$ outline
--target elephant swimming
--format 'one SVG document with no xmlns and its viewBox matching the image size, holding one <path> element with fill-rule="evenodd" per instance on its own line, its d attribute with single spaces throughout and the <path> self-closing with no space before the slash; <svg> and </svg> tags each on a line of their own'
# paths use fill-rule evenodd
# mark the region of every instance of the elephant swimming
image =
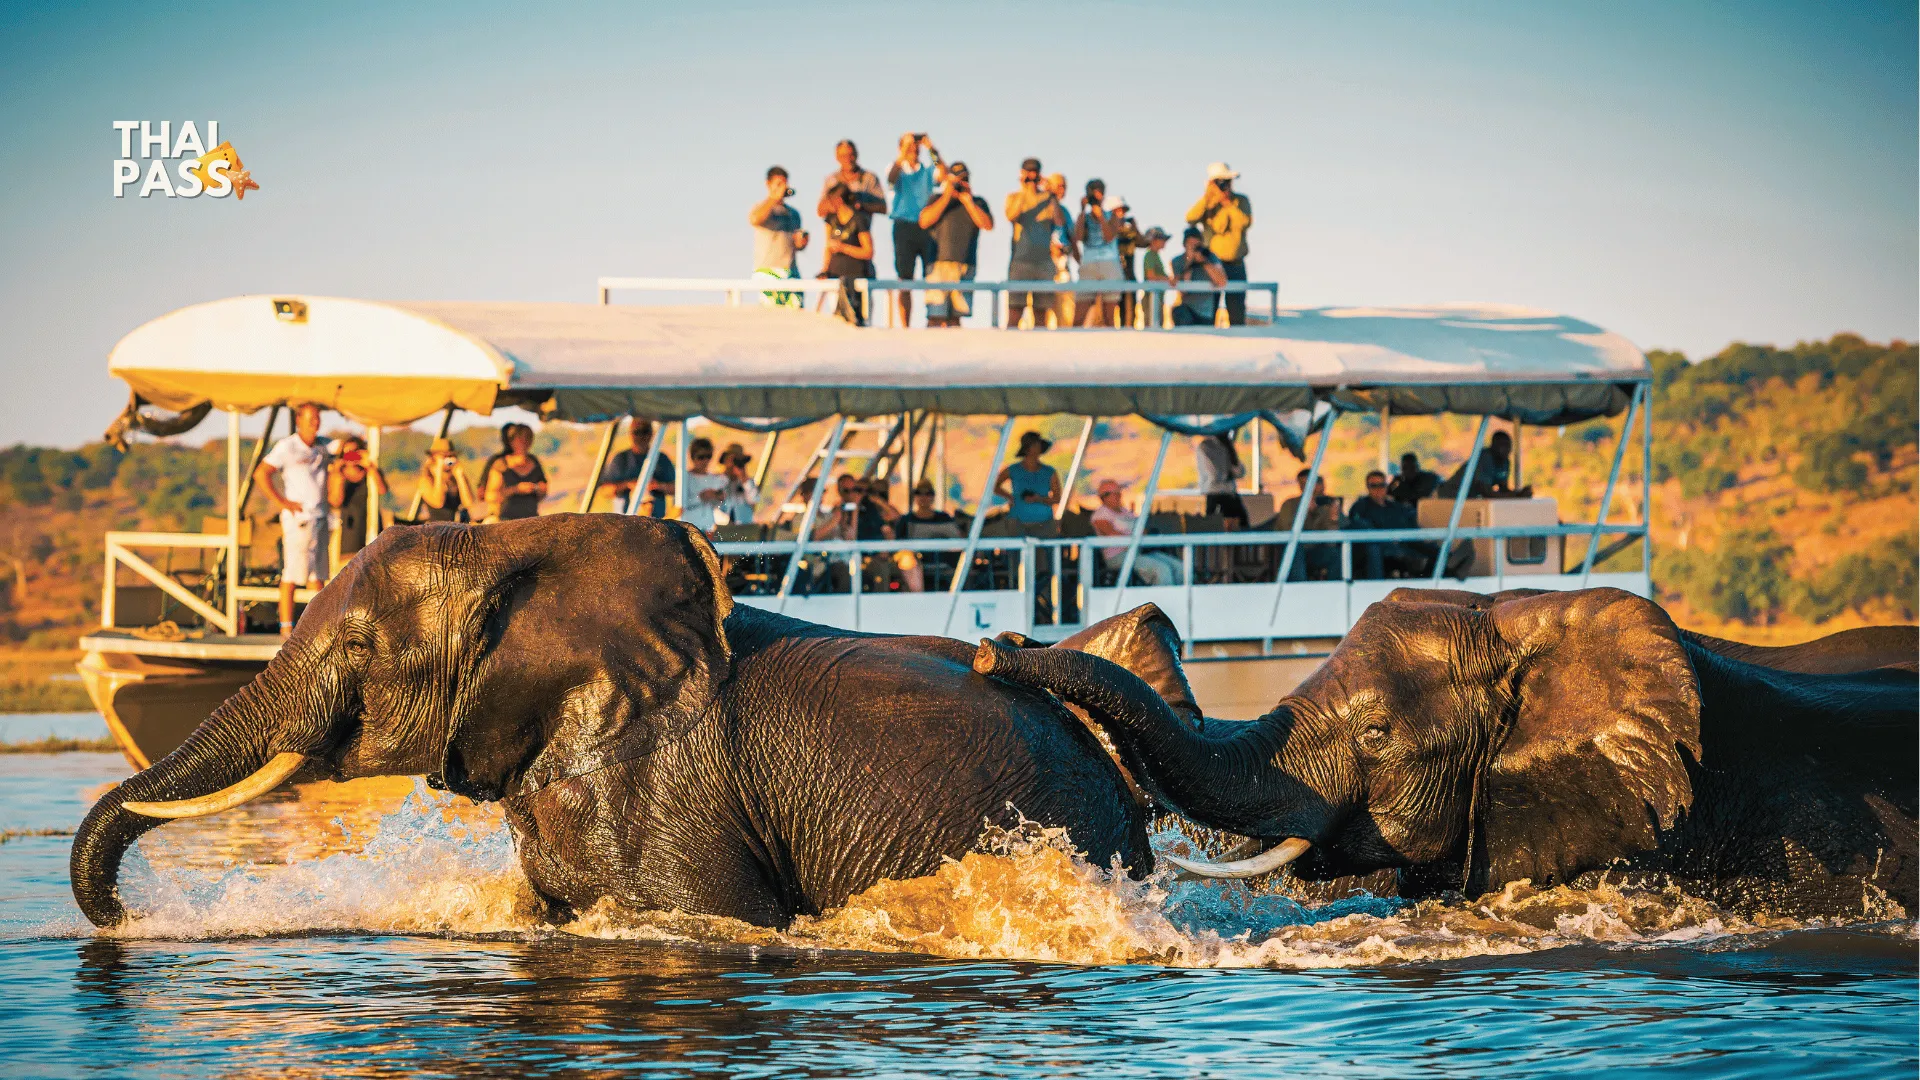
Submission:
<svg viewBox="0 0 1920 1080">
<path fill-rule="evenodd" d="M 1589 872 L 1619 869 L 1676 882 L 1737 906 L 1803 915 L 1862 913 L 1870 884 L 1913 913 L 1916 909 L 1916 759 L 1920 757 L 1920 683 L 1912 662 L 1915 631 L 1895 628 L 1774 653 L 1681 631 L 1658 605 L 1619 590 L 1492 597 L 1402 590 L 1369 608 L 1322 666 L 1263 718 L 1245 722 L 1185 719 L 1173 695 L 1098 657 L 982 642 L 975 669 L 1008 681 L 1053 691 L 1106 729 L 1129 770 L 1157 799 L 1200 824 L 1254 839 L 1224 864 L 1175 860 L 1201 877 L 1248 877 L 1289 866 L 1309 883 L 1391 870 L 1401 896 L 1493 892 L 1514 881 L 1565 885 Z"/>
<path fill-rule="evenodd" d="M 1040 824 L 1065 827 L 1076 846 L 1104 866 L 1115 858 L 1137 876 L 1152 870 L 1146 814 L 1092 731 L 1048 695 L 975 674 L 972 646 L 950 639 L 848 633 L 732 604 L 715 550 L 690 526 L 643 517 L 560 515 L 484 526 L 424 525 L 387 531 L 315 599 L 278 655 L 174 752 L 101 798 L 76 832 L 70 859 L 72 890 L 82 913 L 102 927 L 125 919 L 116 877 L 125 849 L 166 818 L 217 812 L 263 794 L 285 781 L 414 774 L 472 799 L 501 801 L 526 878 L 557 912 L 578 911 L 607 896 L 639 909 L 678 909 L 775 926 L 834 907 L 882 879 L 919 877 L 973 848 L 987 820 L 1010 825 L 1011 807 Z M 1082 646 L 1126 659 L 1130 630 L 1123 620 Z"/>
</svg>

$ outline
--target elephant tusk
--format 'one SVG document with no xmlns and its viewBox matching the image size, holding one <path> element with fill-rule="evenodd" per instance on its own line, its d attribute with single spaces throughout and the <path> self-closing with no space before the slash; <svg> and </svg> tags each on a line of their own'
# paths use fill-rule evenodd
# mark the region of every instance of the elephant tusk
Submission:
<svg viewBox="0 0 1920 1080">
<path fill-rule="evenodd" d="M 235 784 L 211 794 L 184 800 L 148 802 L 130 801 L 122 804 L 123 809 L 149 817 L 173 819 L 206 816 L 223 812 L 253 800 L 272 790 L 298 770 L 306 762 L 306 755 L 286 751 L 277 755 L 259 770 Z"/>
<path fill-rule="evenodd" d="M 1184 871 L 1182 877 L 1221 879 L 1237 879 L 1253 877 L 1276 870 L 1289 864 L 1307 852 L 1312 846 L 1310 841 L 1296 837 L 1287 839 L 1263 853 L 1243 860 L 1216 863 L 1187 859 L 1167 854 L 1167 859 Z"/>
</svg>

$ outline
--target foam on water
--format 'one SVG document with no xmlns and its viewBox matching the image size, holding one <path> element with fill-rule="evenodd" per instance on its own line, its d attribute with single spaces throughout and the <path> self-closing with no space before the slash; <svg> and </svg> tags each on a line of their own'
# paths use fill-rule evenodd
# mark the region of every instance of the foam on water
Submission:
<svg viewBox="0 0 1920 1080">
<path fill-rule="evenodd" d="M 1026 825 L 1014 830 L 988 829 L 977 850 L 919 879 L 881 882 L 831 913 L 799 919 L 784 932 L 710 916 L 626 910 L 606 900 L 565 926 L 550 926 L 521 872 L 499 815 L 416 785 L 398 808 L 359 830 L 335 817 L 339 840 L 318 857 L 241 863 L 216 870 L 129 854 L 121 890 L 136 918 L 115 933 L 136 937 L 201 938 L 332 932 L 491 934 L 569 934 L 595 938 L 734 943 L 777 947 L 915 953 L 955 959 L 1011 959 L 1078 964 L 1151 964 L 1187 967 L 1346 967 L 1522 953 L 1579 944 L 1638 947 L 1710 942 L 1807 925 L 1786 919 L 1742 918 L 1672 888 L 1535 889 L 1523 883 L 1471 902 L 1414 903 L 1363 895 L 1314 906 L 1237 883 L 1175 882 L 1164 869 L 1142 882 L 1090 863 L 1073 851 L 1063 830 Z M 1156 847 L 1181 852 L 1188 839 L 1172 830 L 1155 837 Z"/>
</svg>

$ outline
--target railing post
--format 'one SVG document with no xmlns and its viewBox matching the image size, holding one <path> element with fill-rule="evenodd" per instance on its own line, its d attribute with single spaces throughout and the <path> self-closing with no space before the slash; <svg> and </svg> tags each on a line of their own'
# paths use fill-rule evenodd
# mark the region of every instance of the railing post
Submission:
<svg viewBox="0 0 1920 1080">
<path fill-rule="evenodd" d="M 778 594 L 776 612 L 783 614 L 799 569 L 800 562 L 817 516 L 826 485 L 831 478 L 832 463 L 836 460 L 847 421 L 845 414 L 840 414 L 836 419 L 824 449 L 823 465 L 800 524 Z"/>
<path fill-rule="evenodd" d="M 104 568 L 101 607 L 101 624 L 104 629 L 112 629 L 115 624 L 116 612 L 115 608 L 117 567 L 114 543 L 108 540 L 104 548 Z"/>
<path fill-rule="evenodd" d="M 1276 585 L 1269 615 L 1267 641 L 1271 639 L 1271 632 L 1277 620 L 1291 568 L 1296 560 L 1301 537 L 1312 506 L 1322 463 L 1331 438 L 1331 432 L 1339 414 L 1333 410 L 1328 415 L 1315 451 L 1290 531 L 1289 540 L 1277 573 Z"/>
<path fill-rule="evenodd" d="M 1083 430 L 1079 438 L 1064 482 L 1060 499 L 1054 514 L 1055 519 L 1059 520 L 1071 503 L 1073 492 L 1095 421 L 1095 417 L 1089 416 L 1084 419 Z"/>
<path fill-rule="evenodd" d="M 648 489 L 655 466 L 661 454 L 661 445 L 666 433 L 663 426 L 655 429 L 654 437 L 650 439 L 648 451 L 642 462 L 640 474 L 635 478 L 634 485 L 630 491 L 624 513 L 630 516 L 641 513 L 648 497 Z"/>
<path fill-rule="evenodd" d="M 688 461 L 688 433 L 687 420 L 683 418 L 678 423 L 676 429 L 676 464 L 673 495 L 674 511 L 683 516 L 686 508 L 685 496 Z"/>
<path fill-rule="evenodd" d="M 950 587 L 950 604 L 941 633 L 948 636 L 951 632 L 951 624 L 956 613 L 965 581 L 970 575 L 973 560 L 992 501 L 997 476 L 1004 458 L 1016 417 L 1010 414 L 1005 418 L 996 447 L 985 475 L 981 492 L 970 526 L 966 546 L 963 550 Z"/>
<path fill-rule="evenodd" d="M 608 421 L 606 430 L 595 457 L 593 468 L 580 501 L 578 512 L 584 514 L 590 512 L 618 430 L 621 418 L 617 416 Z M 416 496 L 414 510 L 409 517 L 418 517 L 419 496 Z"/>
<path fill-rule="evenodd" d="M 1157 492 L 1158 484 L 1173 434 L 1172 429 L 1163 429 L 1163 437 L 1145 487 L 1130 540 L 1125 552 L 1118 579 L 1113 613 L 1117 615 L 1122 609 L 1122 604 L 1137 557 L 1141 541 L 1145 534 L 1151 515 L 1152 501 Z"/>
<path fill-rule="evenodd" d="M 1444 574 L 1450 551 L 1476 471 L 1491 421 L 1491 414 L 1485 414 L 1482 418 L 1451 509 L 1447 531 L 1438 552 L 1431 580 L 1432 584 L 1437 586 Z"/>
<path fill-rule="evenodd" d="M 240 504 L 240 430 L 239 413 L 236 408 L 229 408 L 227 467 L 227 545 L 224 551 L 224 609 L 229 623 L 228 632 L 236 636 L 242 628 L 238 619 L 238 548 Z"/>
<path fill-rule="evenodd" d="M 374 470 L 379 465 L 382 429 L 378 424 L 368 424 L 367 429 L 367 454 L 369 462 L 366 479 L 367 517 L 364 544 L 370 545 L 380 532 L 380 515 L 382 499 Z"/>
<path fill-rule="evenodd" d="M 1642 514 L 1642 544 L 1643 558 L 1642 573 L 1647 577 L 1650 584 L 1652 549 L 1651 536 L 1651 485 L 1652 463 L 1651 437 L 1652 415 L 1651 386 L 1647 390 L 1642 429 L 1643 469 L 1642 483 L 1643 491 Z"/>
<path fill-rule="evenodd" d="M 1633 392 L 1612 465 L 1608 481 L 1583 561 L 1580 586 L 1586 588 L 1597 556 L 1599 538 L 1609 511 L 1634 423 L 1638 416 L 1647 384 L 1640 384 Z"/>
</svg>

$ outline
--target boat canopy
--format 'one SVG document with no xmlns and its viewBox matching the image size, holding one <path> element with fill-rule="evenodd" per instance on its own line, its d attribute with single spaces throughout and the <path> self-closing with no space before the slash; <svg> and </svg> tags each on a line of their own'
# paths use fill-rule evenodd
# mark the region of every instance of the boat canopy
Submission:
<svg viewBox="0 0 1920 1080">
<path fill-rule="evenodd" d="M 1043 332 L 856 328 L 836 318 L 775 306 L 644 306 L 543 302 L 389 302 L 310 296 L 233 297 L 183 308 L 141 326 L 115 345 L 108 365 L 139 397 L 164 408 L 185 409 L 203 403 L 249 411 L 280 403 L 313 401 L 369 424 L 403 425 L 450 406 L 487 414 L 497 404 L 524 404 L 553 419 L 590 422 L 617 416 L 810 419 L 837 414 L 868 416 L 923 408 L 952 414 L 1221 415 L 1308 409 L 1323 400 L 1341 410 L 1486 414 L 1537 424 L 1565 423 L 1624 411 L 1633 385 L 1651 378 L 1647 358 L 1626 339 L 1572 317 L 1512 306 L 1457 304 L 1412 308 L 1331 307 L 1281 311 L 1271 325 L 1160 330 L 1059 330 Z"/>
</svg>

